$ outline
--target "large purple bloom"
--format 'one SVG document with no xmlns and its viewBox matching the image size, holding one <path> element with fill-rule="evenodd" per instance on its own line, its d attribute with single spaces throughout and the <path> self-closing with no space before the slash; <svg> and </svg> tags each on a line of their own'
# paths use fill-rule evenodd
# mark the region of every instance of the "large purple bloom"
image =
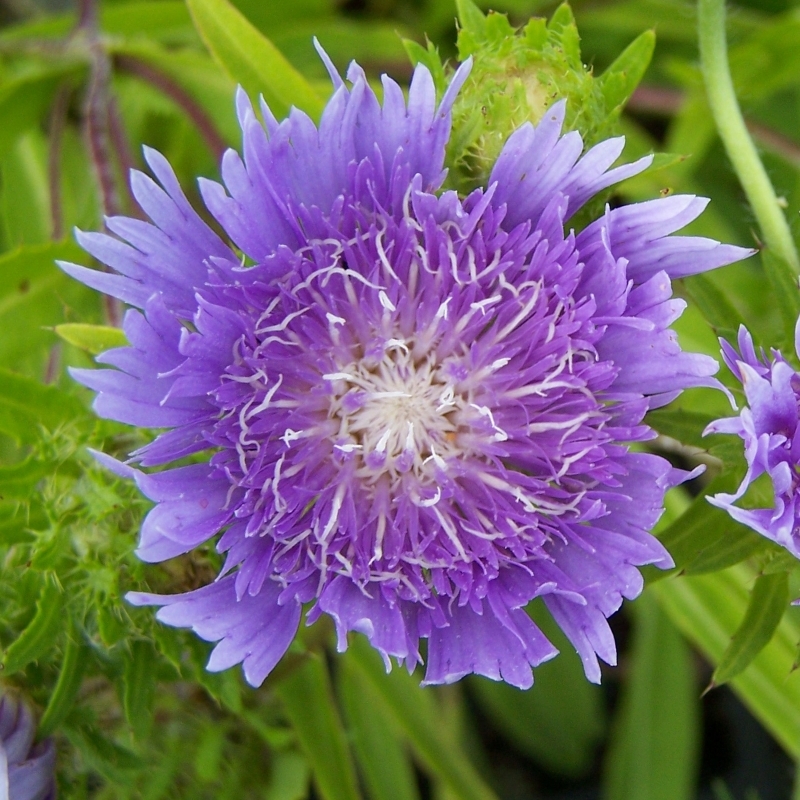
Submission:
<svg viewBox="0 0 800 800">
<path fill-rule="evenodd" d="M 708 498 L 709 502 L 725 510 L 736 520 L 784 547 L 796 557 L 800 558 L 800 441 L 798 410 L 800 401 L 800 374 L 788 364 L 780 352 L 774 349 L 769 357 L 763 350 L 756 351 L 750 334 L 742 325 L 738 338 L 739 353 L 727 341 L 721 341 L 723 358 L 737 379 L 742 383 L 747 403 L 738 416 L 718 420 L 707 427 L 706 433 L 737 434 L 743 441 L 747 471 L 739 487 L 734 494 L 722 493 Z M 733 504 L 743 497 L 753 482 L 765 473 L 770 478 L 774 492 L 773 508 L 742 508 Z M 795 348 L 800 357 L 800 320 L 795 333 Z"/>
<path fill-rule="evenodd" d="M 653 438 L 642 417 L 689 386 L 709 385 L 717 363 L 705 356 L 682 353 L 669 326 L 685 305 L 672 297 L 670 280 L 739 260 L 747 251 L 699 238 L 670 237 L 703 210 L 706 200 L 674 196 L 609 211 L 576 236 L 564 223 L 595 194 L 647 167 L 648 159 L 611 169 L 623 147 L 622 139 L 609 140 L 585 153 L 578 132 L 561 135 L 564 103 L 555 105 L 536 128 L 528 124 L 509 137 L 487 185 L 465 197 L 440 191 L 452 102 L 469 69 L 461 67 L 437 108 L 431 74 L 418 66 L 406 102 L 399 86 L 385 77 L 382 106 L 355 64 L 347 86 L 331 67 L 335 90 L 318 127 L 298 110 L 280 124 L 262 104 L 263 126 L 242 92 L 237 99 L 245 157 L 228 150 L 222 162 L 223 185 L 202 180 L 201 196 L 233 244 L 220 239 L 190 207 L 164 157 L 147 150 L 147 160 L 162 188 L 138 172 L 132 178 L 134 194 L 154 224 L 119 217 L 106 220 L 112 235 L 80 233 L 82 247 L 114 270 L 114 275 L 64 264 L 80 280 L 137 307 L 124 318 L 131 346 L 106 352 L 99 360 L 117 369 L 74 371 L 79 381 L 98 391 L 97 413 L 135 425 L 169 429 L 132 456 L 147 468 L 206 450 L 207 461 L 149 474 L 118 464 L 157 504 L 143 523 L 138 555 L 155 563 L 187 552 L 215 536 L 226 563 L 217 582 L 182 595 L 131 594 L 133 603 L 161 605 L 158 619 L 218 642 L 208 666 L 215 671 L 242 662 L 248 682 L 260 685 L 294 637 L 304 603 L 312 604 L 306 619 L 331 615 L 343 650 L 349 631 L 360 631 L 382 654 L 414 665 L 421 662 L 420 639 L 427 639 L 427 683 L 449 682 L 474 672 L 527 688 L 533 667 L 556 653 L 523 609 L 540 596 L 579 653 L 589 679 L 599 681 L 598 657 L 614 664 L 615 646 L 606 618 L 643 588 L 637 564 L 671 565 L 670 555 L 648 532 L 661 514 L 664 492 L 684 477 L 658 456 L 629 450 L 628 444 Z"/>
<path fill-rule="evenodd" d="M 54 742 L 49 739 L 34 745 L 36 725 L 33 715 L 27 705 L 6 693 L 0 700 L 0 797 L 9 800 L 52 800 L 56 797 L 55 768 L 56 754 Z"/>
</svg>

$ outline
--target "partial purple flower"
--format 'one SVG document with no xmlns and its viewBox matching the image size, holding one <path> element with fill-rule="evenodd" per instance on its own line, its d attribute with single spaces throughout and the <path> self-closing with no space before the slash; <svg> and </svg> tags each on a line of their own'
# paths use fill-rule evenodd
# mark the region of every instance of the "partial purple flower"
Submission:
<svg viewBox="0 0 800 800">
<path fill-rule="evenodd" d="M 800 464 L 800 427 L 798 423 L 798 403 L 800 399 L 800 375 L 776 349 L 768 356 L 763 349 L 756 350 L 750 333 L 742 325 L 738 337 L 739 352 L 727 342 L 721 339 L 723 359 L 734 375 L 742 384 L 747 404 L 738 416 L 718 420 L 707 427 L 705 433 L 737 434 L 743 441 L 747 471 L 735 494 L 720 493 L 708 498 L 709 502 L 727 511 L 731 517 L 785 548 L 800 559 L 800 476 L 797 469 Z M 774 492 L 773 508 L 742 508 L 734 504 L 744 496 L 752 483 L 764 474 L 769 475 Z M 800 356 L 800 320 L 795 333 L 795 348 Z"/>
<path fill-rule="evenodd" d="M 605 141 L 584 154 L 579 133 L 561 134 L 564 103 L 555 104 L 536 128 L 526 124 L 509 138 L 485 187 L 464 197 L 441 189 L 452 102 L 470 69 L 462 65 L 438 106 L 430 72 L 417 66 L 406 101 L 398 84 L 384 77 L 382 106 L 357 64 L 348 70 L 349 87 L 329 64 L 335 90 L 318 127 L 299 110 L 279 123 L 262 102 L 262 125 L 242 91 L 237 98 L 244 157 L 230 149 L 222 160 L 223 185 L 201 179 L 202 199 L 230 240 L 225 242 L 192 210 L 165 158 L 148 149 L 146 158 L 161 186 L 134 172 L 132 190 L 153 224 L 119 216 L 106 221 L 111 234 L 79 233 L 83 248 L 115 271 L 111 274 L 66 264 L 69 274 L 136 307 L 124 319 L 130 347 L 111 350 L 97 360 L 116 369 L 74 371 L 75 378 L 98 392 L 97 413 L 134 425 L 168 429 L 131 457 L 145 467 L 162 466 L 193 454 L 209 453 L 201 463 L 150 473 L 104 459 L 157 503 L 144 522 L 137 554 L 155 563 L 190 551 L 212 538 L 227 560 L 216 582 L 191 592 L 169 596 L 133 593 L 132 603 L 159 605 L 158 619 L 217 642 L 208 669 L 220 670 L 242 662 L 248 682 L 259 685 L 292 642 L 306 602 L 308 623 L 325 613 L 335 621 L 341 651 L 351 630 L 365 634 L 387 662 L 421 663 L 420 640 L 427 639 L 427 683 L 452 682 L 471 672 L 530 687 L 533 667 L 557 653 L 523 609 L 540 596 L 581 656 L 589 680 L 600 680 L 598 657 L 613 665 L 616 649 L 606 618 L 643 589 L 638 565 L 672 566 L 670 556 L 649 531 L 660 516 L 665 491 L 686 477 L 661 457 L 628 449 L 655 436 L 642 417 L 688 387 L 712 385 L 715 360 L 682 352 L 669 325 L 683 312 L 684 302 L 672 298 L 671 280 L 736 261 L 748 251 L 700 238 L 669 236 L 700 215 L 706 200 L 677 196 L 610 210 L 578 234 L 564 223 L 598 192 L 645 169 L 650 159 L 614 168 L 623 139 Z"/>
<path fill-rule="evenodd" d="M 0 798 L 11 800 L 53 800 L 56 796 L 55 771 L 56 751 L 52 740 L 48 739 L 34 745 L 36 725 L 33 715 L 27 705 L 10 694 L 4 694 L 0 700 Z"/>
</svg>

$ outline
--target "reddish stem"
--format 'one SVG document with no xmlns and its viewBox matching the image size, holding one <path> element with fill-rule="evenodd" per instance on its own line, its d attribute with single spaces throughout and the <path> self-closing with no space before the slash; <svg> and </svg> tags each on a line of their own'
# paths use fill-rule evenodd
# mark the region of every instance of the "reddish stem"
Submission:
<svg viewBox="0 0 800 800">
<path fill-rule="evenodd" d="M 130 55 L 116 55 L 115 60 L 115 65 L 126 72 L 152 85 L 172 100 L 184 111 L 194 124 L 218 163 L 227 148 L 227 144 L 218 131 L 214 123 L 205 110 L 186 90 L 170 77 L 148 63 Z"/>
</svg>

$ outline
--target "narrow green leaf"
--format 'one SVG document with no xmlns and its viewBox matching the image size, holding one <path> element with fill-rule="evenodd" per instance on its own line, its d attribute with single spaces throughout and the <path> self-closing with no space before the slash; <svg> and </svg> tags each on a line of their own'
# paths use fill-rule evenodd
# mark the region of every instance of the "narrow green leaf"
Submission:
<svg viewBox="0 0 800 800">
<path fill-rule="evenodd" d="M 586 681 L 581 661 L 574 649 L 540 602 L 528 607 L 534 621 L 560 652 L 560 656 L 537 667 L 533 688 L 523 691 L 502 682 L 496 682 L 480 677 L 469 679 L 469 689 L 495 728 L 506 735 L 508 742 L 553 773 L 575 779 L 588 773 L 595 763 L 596 751 L 605 727 L 605 720 L 602 689 Z"/>
<path fill-rule="evenodd" d="M 66 323 L 55 326 L 54 330 L 58 336 L 67 342 L 94 355 L 98 354 L 112 348 L 127 346 L 128 342 L 124 332 L 118 328 L 107 326 L 78 323 Z"/>
<path fill-rule="evenodd" d="M 72 746 L 78 751 L 89 766 L 97 771 L 118 790 L 129 785 L 135 779 L 137 772 L 145 767 L 143 760 L 130 750 L 107 736 L 107 734 L 96 727 L 83 721 L 75 710 L 62 731 Z"/>
<path fill-rule="evenodd" d="M 719 492 L 731 491 L 736 483 L 735 475 L 722 474 L 712 481 L 701 496 L 695 498 L 688 510 L 659 534 L 659 538 L 672 556 L 678 570 L 696 574 L 715 571 L 725 568 L 769 547 L 769 541 L 733 520 L 722 510 L 708 503 L 706 496 Z"/>
<path fill-rule="evenodd" d="M 78 65 L 66 63 L 41 65 L 7 81 L 0 83 L 0 117 L 3 121 L 0 131 L 0 157 L 6 156 L 22 134 L 36 125 L 45 117 L 53 95 L 60 81 L 69 75 L 77 72 L 82 68 Z"/>
<path fill-rule="evenodd" d="M 648 592 L 633 605 L 636 623 L 631 658 L 631 674 L 623 690 L 621 707 L 607 756 L 604 800 L 688 800 L 694 796 L 699 742 L 699 700 L 690 653 L 680 634 Z"/>
<path fill-rule="evenodd" d="M 76 398 L 55 387 L 44 385 L 30 378 L 0 368 L 0 431 L 9 435 L 21 442 L 28 443 L 36 441 L 39 437 L 38 433 L 40 426 L 52 430 L 76 420 L 86 419 L 88 412 Z"/>
<path fill-rule="evenodd" d="M 774 546 L 768 540 L 745 527 L 737 524 L 726 530 L 715 543 L 708 546 L 701 552 L 684 568 L 684 574 L 693 575 L 716 572 L 739 563 L 753 556 L 770 550 Z"/>
<path fill-rule="evenodd" d="M 798 287 L 798 280 L 791 265 L 783 258 L 771 250 L 765 248 L 761 254 L 764 271 L 774 291 L 778 310 L 783 320 L 784 338 L 784 343 L 793 345 L 795 325 L 800 314 L 800 291 Z"/>
<path fill-rule="evenodd" d="M 705 412 L 668 407 L 659 409 L 648 413 L 647 421 L 655 430 L 664 435 L 671 437 L 684 444 L 707 449 L 709 440 L 701 435 L 706 426 L 718 418 Z"/>
<path fill-rule="evenodd" d="M 4 241 L 6 248 L 28 245 L 45 244 L 48 240 L 52 229 L 47 168 L 47 141 L 40 131 L 33 129 L 20 136 L 0 162 L 4 190 L 0 196 L 0 216 Z"/>
<path fill-rule="evenodd" d="M 226 0 L 186 0 L 199 34 L 222 68 L 253 97 L 263 94 L 275 115 L 281 118 L 292 105 L 304 111 L 317 120 L 321 114 L 324 103 L 303 76 L 294 68 L 268 39 L 262 34 L 233 6 Z"/>
<path fill-rule="evenodd" d="M 78 261 L 85 255 L 73 242 L 53 242 L 48 244 L 22 247 L 0 256 L 0 331 L 0 367 L 10 368 L 19 373 L 28 372 L 37 377 L 41 374 L 50 349 L 58 340 L 50 328 L 65 321 L 66 310 L 79 313 L 86 323 L 100 318 L 100 302 L 96 293 L 71 279 L 55 265 L 55 260 Z"/>
<path fill-rule="evenodd" d="M 746 612 L 750 597 L 750 589 L 755 573 L 744 565 L 738 565 L 724 571 L 706 575 L 673 578 L 654 584 L 652 590 L 675 624 L 712 663 L 718 663 Z M 733 678 L 730 685 L 754 714 L 794 759 L 800 757 L 800 670 L 794 669 L 800 630 L 791 614 L 785 614 L 772 639 L 754 659 L 748 668 Z"/>
<path fill-rule="evenodd" d="M 72 624 L 67 636 L 65 649 L 59 676 L 39 724 L 38 736 L 42 738 L 49 735 L 57 729 L 67 717 L 73 706 L 78 694 L 89 657 L 89 649 L 83 641 L 81 633 L 76 625 Z"/>
<path fill-rule="evenodd" d="M 345 733 L 333 699 L 327 671 L 322 660 L 316 656 L 310 656 L 275 688 L 283 703 L 287 714 L 296 732 L 302 748 L 309 760 L 316 784 L 324 800 L 354 800 L 360 796 Z"/>
<path fill-rule="evenodd" d="M 789 604 L 788 572 L 760 575 L 756 580 L 750 600 L 743 620 L 721 658 L 712 676 L 712 684 L 719 685 L 726 683 L 745 669 L 768 643 L 774 634 Z"/>
<path fill-rule="evenodd" d="M 800 565 L 796 556 L 783 548 L 779 547 L 772 551 L 759 562 L 760 575 L 769 575 L 783 572 L 790 573 Z"/>
<path fill-rule="evenodd" d="M 651 29 L 640 34 L 615 60 L 596 81 L 602 93 L 609 112 L 625 104 L 640 82 L 646 71 L 651 61 L 655 46 L 656 35 Z"/>
<path fill-rule="evenodd" d="M 354 636 L 350 643 L 348 651 L 361 668 L 365 677 L 385 702 L 417 754 L 429 770 L 445 784 L 451 796 L 460 800 L 496 800 L 495 796 L 475 769 L 469 758 L 443 734 L 438 711 L 432 694 L 419 686 L 417 677 L 411 676 L 399 668 L 387 675 L 381 659 L 362 636 Z"/>
<path fill-rule="evenodd" d="M 289 751 L 274 754 L 271 777 L 266 791 L 265 800 L 305 800 L 308 796 L 308 788 L 310 773 L 307 760 L 299 753 Z"/>
<path fill-rule="evenodd" d="M 145 36 L 163 41 L 184 41 L 195 36 L 185 4 L 182 0 L 134 0 L 120 4 L 103 4 L 100 8 L 100 27 L 104 33 L 120 36 L 135 37 Z M 0 33 L 0 42 L 65 37 L 74 29 L 77 16 L 73 13 L 38 15 L 26 21 L 4 27 Z"/>
<path fill-rule="evenodd" d="M 19 636 L 7 649 L 3 658 L 3 674 L 9 676 L 20 670 L 49 651 L 54 644 L 64 625 L 63 607 L 64 601 L 62 590 L 53 577 L 45 578 L 43 590 L 36 605 L 36 611 L 32 620 Z"/>
<path fill-rule="evenodd" d="M 741 315 L 732 304 L 727 295 L 712 279 L 705 275 L 696 275 L 684 281 L 684 287 L 690 298 L 695 304 L 708 322 L 713 326 L 718 334 L 726 337 L 735 336 L 741 321 Z"/>
<path fill-rule="evenodd" d="M 194 758 L 194 769 L 199 780 L 204 783 L 210 783 L 218 781 L 221 775 L 221 770 L 223 759 L 223 753 L 227 732 L 223 726 L 206 726 L 201 732 Z"/>
<path fill-rule="evenodd" d="M 367 680 L 357 663 L 351 658 L 346 656 L 342 659 L 337 683 L 341 701 L 359 765 L 363 773 L 370 797 L 374 800 L 420 800 L 413 769 L 396 732 L 396 726 L 384 702 Z"/>
<path fill-rule="evenodd" d="M 154 38 L 163 41 L 184 41 L 190 38 L 196 42 L 192 29 L 191 19 L 184 3 L 174 0 L 136 0 L 122 4 L 100 6 L 100 26 L 103 31 L 117 36 Z"/>
<path fill-rule="evenodd" d="M 123 707 L 126 718 L 138 739 L 144 740 L 149 733 L 152 721 L 152 711 L 156 686 L 154 677 L 156 660 L 155 649 L 149 641 L 135 640 L 130 644 L 130 651 L 125 657 L 123 680 Z"/>
</svg>

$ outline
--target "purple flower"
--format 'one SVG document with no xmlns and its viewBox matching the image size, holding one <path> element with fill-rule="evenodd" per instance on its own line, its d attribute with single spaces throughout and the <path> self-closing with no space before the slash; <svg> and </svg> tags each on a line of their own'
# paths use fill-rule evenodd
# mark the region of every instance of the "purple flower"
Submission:
<svg viewBox="0 0 800 800">
<path fill-rule="evenodd" d="M 49 739 L 33 745 L 37 725 L 29 708 L 10 694 L 6 694 L 0 700 L 0 798 L 7 800 L 53 800 L 57 796 L 54 776 L 56 753 L 53 741 Z"/>
<path fill-rule="evenodd" d="M 743 441 L 747 471 L 735 494 L 721 493 L 708 498 L 709 502 L 727 511 L 731 517 L 785 548 L 800 559 L 800 476 L 797 469 L 800 462 L 800 427 L 798 423 L 798 400 L 800 396 L 800 374 L 788 364 L 780 352 L 774 349 L 769 358 L 762 349 L 756 351 L 750 334 L 742 325 L 738 337 L 739 353 L 727 342 L 721 340 L 723 360 L 743 386 L 747 404 L 738 416 L 718 420 L 707 427 L 705 433 L 737 434 Z M 766 473 L 770 477 L 774 493 L 773 508 L 744 509 L 733 504 L 743 496 L 754 481 Z M 800 355 L 800 321 L 795 332 L 795 348 Z"/>
<path fill-rule="evenodd" d="M 747 251 L 705 239 L 668 236 L 700 215 L 706 200 L 676 196 L 607 211 L 578 235 L 564 224 L 598 192 L 645 169 L 650 159 L 612 169 L 624 140 L 605 141 L 584 154 L 579 133 L 561 134 L 564 104 L 556 104 L 536 128 L 527 124 L 510 136 L 485 188 L 464 197 L 441 190 L 452 103 L 470 68 L 462 65 L 437 108 L 431 74 L 418 66 L 406 101 L 399 86 L 385 77 L 382 107 L 357 64 L 348 71 L 349 88 L 328 63 L 335 89 L 318 126 L 296 109 L 280 124 L 262 102 L 263 126 L 242 91 L 237 98 L 244 156 L 230 149 L 221 162 L 224 185 L 201 179 L 202 198 L 233 244 L 225 243 L 190 207 L 164 157 L 148 149 L 145 157 L 163 189 L 139 172 L 132 176 L 133 191 L 154 224 L 118 217 L 106 221 L 112 235 L 79 233 L 79 242 L 116 274 L 63 265 L 77 279 L 137 307 L 124 318 L 130 347 L 112 350 L 97 359 L 117 369 L 74 371 L 75 378 L 98 392 L 97 413 L 134 425 L 168 429 L 132 457 L 147 468 L 202 452 L 210 454 L 204 462 L 150 474 L 107 460 L 158 504 L 143 522 L 138 555 L 155 563 L 188 552 L 220 533 L 216 549 L 227 556 L 219 579 L 195 591 L 171 596 L 133 593 L 130 602 L 159 605 L 158 619 L 218 642 L 207 667 L 217 671 L 241 662 L 248 682 L 260 685 L 293 640 L 305 602 L 308 622 L 328 613 L 345 650 L 349 630 L 363 632 L 385 659 L 421 663 L 420 639 L 427 639 L 427 683 L 445 683 L 473 672 L 528 688 L 533 667 L 557 653 L 523 609 L 539 596 L 576 648 L 590 680 L 600 680 L 598 657 L 613 665 L 617 656 L 606 618 L 643 588 L 637 565 L 672 566 L 669 554 L 648 532 L 661 514 L 664 492 L 685 477 L 662 458 L 627 447 L 655 436 L 642 417 L 687 387 L 711 385 L 714 359 L 682 352 L 669 326 L 685 305 L 672 297 L 670 280 L 739 260 Z"/>
</svg>

